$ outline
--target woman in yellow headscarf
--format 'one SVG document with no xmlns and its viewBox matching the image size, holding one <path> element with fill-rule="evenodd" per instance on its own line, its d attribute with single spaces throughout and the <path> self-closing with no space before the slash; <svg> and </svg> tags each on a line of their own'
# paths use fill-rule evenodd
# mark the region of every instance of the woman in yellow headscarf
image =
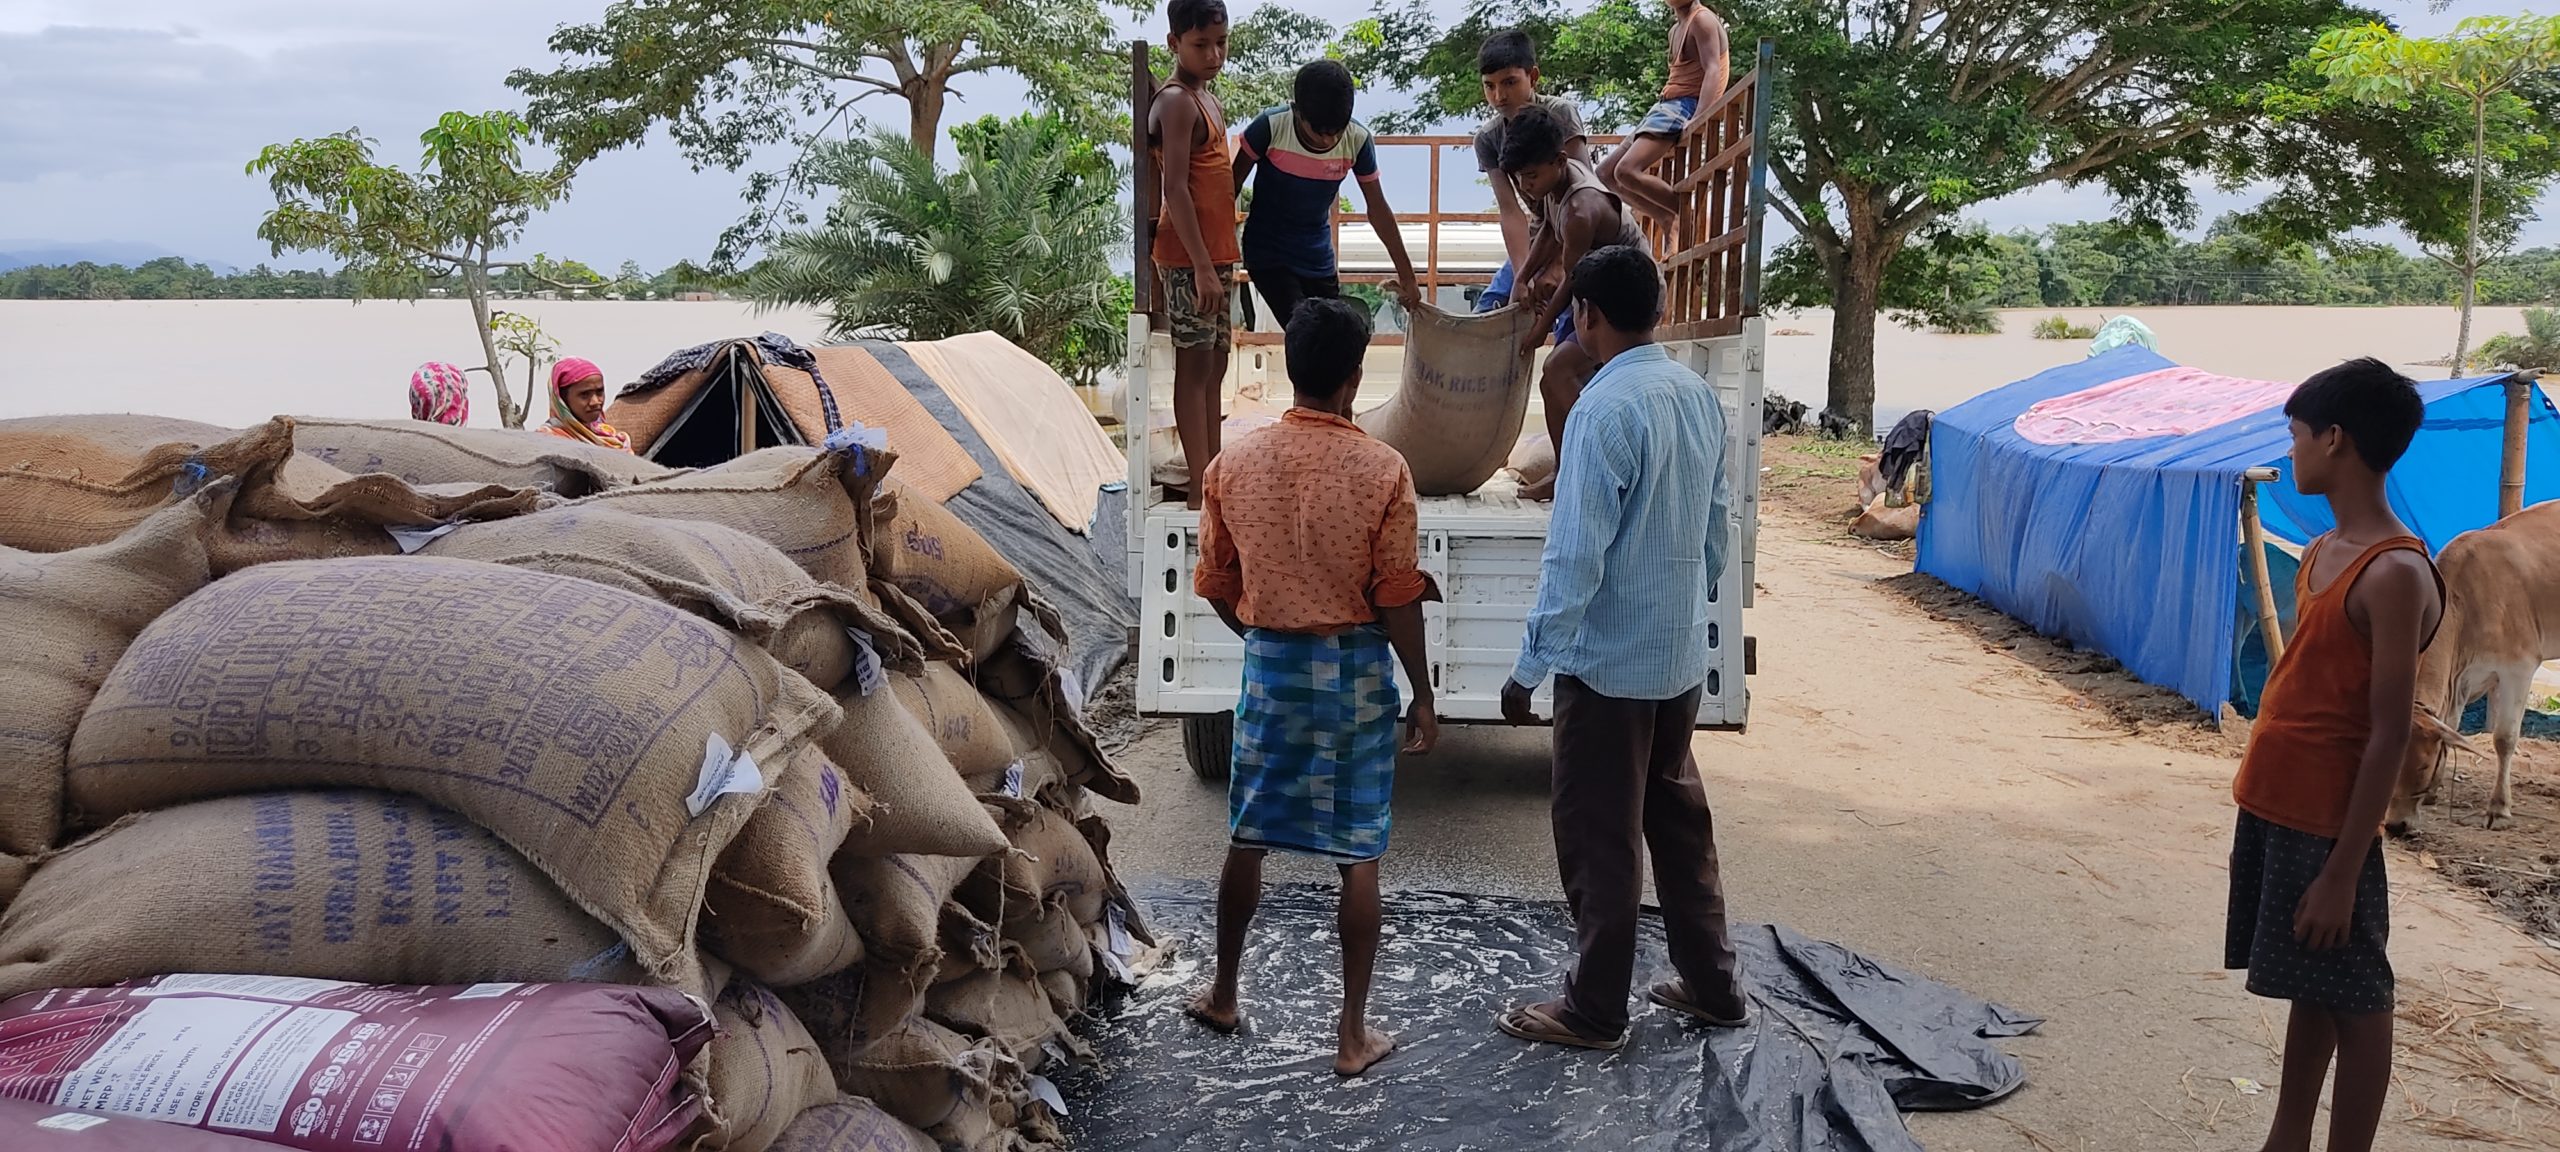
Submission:
<svg viewBox="0 0 2560 1152">
<path fill-rule="evenodd" d="M 633 451 L 630 437 L 602 421 L 606 405 L 604 376 L 598 366 L 583 358 L 570 357 L 556 362 L 550 377 L 550 420 L 541 430 L 554 436 L 627 452 Z"/>
</svg>

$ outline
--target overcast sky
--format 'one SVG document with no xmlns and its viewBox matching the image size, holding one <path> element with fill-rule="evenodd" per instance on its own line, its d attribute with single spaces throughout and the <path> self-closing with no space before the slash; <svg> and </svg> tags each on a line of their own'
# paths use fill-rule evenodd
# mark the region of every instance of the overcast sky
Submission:
<svg viewBox="0 0 2560 1152">
<path fill-rule="evenodd" d="M 600 19 L 603 0 L 0 0 L 0 249 L 66 242 L 138 242 L 209 262 L 247 266 L 270 258 L 253 230 L 273 198 L 243 165 L 264 144 L 361 126 L 390 160 L 409 161 L 417 133 L 444 111 L 518 106 L 502 79 L 510 69 L 552 61 L 544 42 L 555 25 Z M 715 236 L 738 214 L 737 174 L 694 171 L 661 135 L 642 148 L 601 157 L 581 171 L 571 200 L 536 220 L 522 248 L 611 268 L 626 258 L 651 268 L 706 254 Z M 1998 229 L 2105 217 L 2112 209 L 2102 191 L 2046 189 L 1980 208 L 1973 215 Z M 979 77 L 948 119 L 1021 108 L 1019 84 Z M 2439 31 L 2467 11 L 2515 11 L 2504 5 L 2462 5 L 2444 16 L 2429 16 L 2422 3 L 2382 0 L 2412 31 Z M 1368 0 L 1294 0 L 1296 7 L 1339 23 L 1367 12 Z M 1406 174 L 1389 186 L 1404 207 L 1418 208 L 1420 179 Z M 2207 194 L 2204 218 L 2244 205 L 2246 198 Z M 2528 242 L 2560 242 L 2560 220 L 2545 220 L 2530 231 Z M 903 108 L 876 100 L 875 119 L 902 125 Z M 1243 13 L 1255 0 L 1230 0 Z"/>
</svg>

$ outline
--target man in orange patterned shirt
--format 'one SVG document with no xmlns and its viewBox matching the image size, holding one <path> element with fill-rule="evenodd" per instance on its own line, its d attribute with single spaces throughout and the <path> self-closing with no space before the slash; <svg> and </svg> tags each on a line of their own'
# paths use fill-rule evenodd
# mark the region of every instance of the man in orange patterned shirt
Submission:
<svg viewBox="0 0 2560 1152">
<path fill-rule="evenodd" d="M 1335 1071 L 1346 1078 L 1362 1074 L 1393 1051 L 1394 1038 L 1366 1025 L 1365 1005 L 1379 938 L 1378 864 L 1388 840 L 1399 700 L 1390 655 L 1401 662 L 1414 691 L 1402 751 L 1422 755 L 1436 743 L 1437 727 L 1425 655 L 1421 604 L 1438 593 L 1419 565 L 1416 494 L 1406 461 L 1395 449 L 1365 434 L 1350 419 L 1371 330 L 1365 311 L 1341 299 L 1317 298 L 1303 302 L 1286 327 L 1287 362 L 1296 401 L 1280 423 L 1249 435 L 1221 453 L 1205 470 L 1195 589 L 1245 641 L 1246 654 L 1230 781 L 1231 846 L 1219 890 L 1216 980 L 1190 1006 L 1191 1015 L 1222 1033 L 1239 1026 L 1238 976 L 1247 930 L 1259 903 L 1263 855 L 1273 849 L 1330 859 L 1345 883 L 1339 913 L 1345 980 Z"/>
</svg>

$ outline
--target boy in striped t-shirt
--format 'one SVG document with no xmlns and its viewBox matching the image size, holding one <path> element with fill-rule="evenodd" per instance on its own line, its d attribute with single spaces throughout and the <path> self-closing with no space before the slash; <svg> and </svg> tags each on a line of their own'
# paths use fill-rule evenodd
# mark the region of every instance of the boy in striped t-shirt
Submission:
<svg viewBox="0 0 2560 1152">
<path fill-rule="evenodd" d="M 1354 83 L 1346 67 L 1327 58 L 1307 64 L 1296 74 L 1292 104 L 1264 112 L 1243 129 L 1232 176 L 1240 188 L 1251 178 L 1252 199 L 1242 238 L 1243 261 L 1250 281 L 1269 304 L 1278 326 L 1285 329 L 1303 299 L 1340 297 L 1340 280 L 1330 224 L 1344 176 L 1355 176 L 1366 200 L 1367 214 L 1397 272 L 1397 295 L 1409 307 L 1419 301 L 1415 273 L 1382 187 L 1371 132 L 1352 118 Z"/>
</svg>

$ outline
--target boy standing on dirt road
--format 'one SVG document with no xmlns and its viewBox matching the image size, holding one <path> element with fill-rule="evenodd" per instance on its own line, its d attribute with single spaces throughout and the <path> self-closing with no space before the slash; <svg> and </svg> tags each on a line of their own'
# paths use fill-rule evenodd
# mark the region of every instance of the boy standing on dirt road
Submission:
<svg viewBox="0 0 2560 1152">
<path fill-rule="evenodd" d="M 2394 977 L 2385 951 L 2389 930 L 2385 869 L 2379 835 L 2410 735 L 2418 661 L 2442 617 L 2444 591 L 2423 542 L 2396 518 L 2385 496 L 2385 476 L 2411 442 L 2423 418 L 2423 402 L 2410 379 L 2368 357 L 2339 365 L 2307 379 L 2288 400 L 2295 486 L 2303 493 L 2325 497 L 2338 526 L 2307 549 L 2297 578 L 2298 630 L 2273 670 L 2232 792 L 2240 809 L 2231 859 L 2225 966 L 2248 971 L 2249 993 L 2292 1002 L 2276 1116 L 2265 1146 L 2268 1152 L 2307 1152 L 2333 1050 L 2338 1062 L 2329 1141 L 2330 1152 L 2364 1152 L 2372 1147 L 2392 1076 Z"/>
<path fill-rule="evenodd" d="M 1672 961 L 1679 978 L 1652 986 L 1650 1000 L 1718 1028 L 1742 1025 L 1749 1012 L 1727 923 L 1710 812 L 1691 747 L 1706 671 L 1709 596 L 1726 563 L 1731 494 L 1725 467 L 1726 417 L 1713 388 L 1652 340 L 1663 297 L 1659 271 L 1642 248 L 1612 245 L 1583 257 L 1568 283 L 1581 340 L 1600 366 L 1565 425 L 1554 511 L 1521 655 L 1501 698 L 1504 715 L 1513 724 L 1532 723 L 1531 693 L 1551 672 L 1555 675 L 1551 815 L 1562 881 L 1577 930 L 1578 957 L 1560 999 L 1514 1008 L 1497 1019 L 1500 1030 L 1524 1040 L 1608 1051 L 1624 1046 L 1648 848 Z"/>
<path fill-rule="evenodd" d="M 1652 170 L 1674 149 L 1706 96 L 1722 96 L 1729 78 L 1729 34 L 1723 21 L 1700 0 L 1670 0 L 1674 21 L 1670 36 L 1670 73 L 1659 100 L 1639 123 L 1625 145 L 1613 151 L 1601 164 L 1599 177 L 1647 218 L 1666 226 L 1678 217 L 1672 187 Z"/>
<path fill-rule="evenodd" d="M 1222 0 L 1174 0 L 1166 7 L 1171 27 L 1167 42 L 1176 59 L 1175 77 L 1156 91 L 1148 113 L 1148 147 L 1161 178 L 1162 200 L 1149 255 L 1164 286 L 1164 304 L 1175 350 L 1174 411 L 1178 436 L 1192 475 L 1198 478 L 1219 453 L 1222 413 L 1221 393 L 1233 342 L 1229 305 L 1240 257 L 1235 208 L 1236 194 L 1223 111 L 1208 86 L 1224 68 L 1228 43 L 1228 16 Z M 1187 507 L 1201 508 L 1200 484 L 1193 483 Z"/>
<path fill-rule="evenodd" d="M 1393 1051 L 1394 1038 L 1367 1025 L 1365 1007 L 1380 934 L 1378 871 L 1390 830 L 1399 702 L 1392 661 L 1401 661 L 1414 693 L 1403 752 L 1429 753 L 1438 736 L 1420 606 L 1438 593 L 1419 565 L 1418 506 L 1410 469 L 1400 452 L 1360 430 L 1350 418 L 1371 333 L 1366 311 L 1344 300 L 1319 298 L 1304 302 L 1286 328 L 1287 365 L 1296 401 L 1279 424 L 1249 434 L 1205 470 L 1195 590 L 1245 642 L 1243 689 L 1235 723 L 1229 801 L 1231 845 L 1219 887 L 1215 983 L 1191 1002 L 1189 1014 L 1215 1031 L 1235 1032 L 1241 1024 L 1238 983 L 1247 930 L 1260 900 L 1263 857 L 1273 849 L 1332 860 L 1344 879 L 1339 919 L 1345 983 L 1335 1072 L 1358 1077 Z"/>
</svg>

